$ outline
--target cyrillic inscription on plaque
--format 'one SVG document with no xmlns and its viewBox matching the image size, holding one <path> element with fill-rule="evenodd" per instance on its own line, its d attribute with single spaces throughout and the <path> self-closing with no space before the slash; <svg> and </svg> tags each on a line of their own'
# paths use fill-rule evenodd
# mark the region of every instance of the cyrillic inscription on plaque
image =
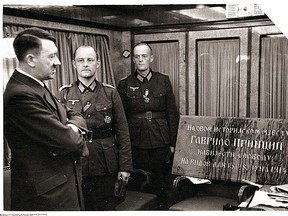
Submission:
<svg viewBox="0 0 288 216">
<path fill-rule="evenodd" d="M 205 117 L 191 116 L 181 116 L 179 125 L 177 141 L 173 164 L 172 173 L 178 175 L 183 175 L 202 178 L 237 181 L 241 181 L 243 179 L 262 184 L 281 184 L 288 183 L 288 120 L 282 119 L 235 118 Z"/>
</svg>

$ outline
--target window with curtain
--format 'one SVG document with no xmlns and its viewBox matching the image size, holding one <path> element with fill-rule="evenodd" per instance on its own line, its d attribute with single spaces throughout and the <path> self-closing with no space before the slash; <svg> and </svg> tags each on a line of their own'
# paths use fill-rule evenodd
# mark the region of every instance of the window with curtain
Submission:
<svg viewBox="0 0 288 216">
<path fill-rule="evenodd" d="M 97 77 L 96 77 L 100 82 L 104 82 L 115 86 L 115 82 L 112 68 L 108 45 L 108 40 L 105 36 L 101 35 L 84 34 L 71 32 L 52 30 L 49 29 L 48 31 L 53 34 L 56 39 L 56 44 L 58 48 L 59 58 L 61 62 L 61 66 L 58 67 L 56 77 L 46 83 L 47 85 L 54 94 L 57 94 L 59 88 L 63 85 L 71 83 L 77 79 L 77 74 L 73 67 L 72 63 L 73 57 L 73 53 L 76 48 L 81 45 L 89 45 L 93 47 L 99 55 L 101 64 L 98 70 Z M 11 58 L 4 58 L 3 61 L 4 68 L 3 69 L 4 87 L 17 65 L 15 62 L 15 58 L 11 60 Z M 18 32 L 30 27 L 5 25 L 3 34 L 5 38 L 14 37 Z"/>
<path fill-rule="evenodd" d="M 240 63 L 240 44 L 239 39 L 224 39 L 222 40 L 201 40 L 197 41 L 197 82 L 197 87 L 198 115 L 204 116 L 239 117 L 239 92 L 240 70 L 239 61 Z"/>
<path fill-rule="evenodd" d="M 153 50 L 154 61 L 151 64 L 151 68 L 155 71 L 157 71 L 168 75 L 170 79 L 175 96 L 176 103 L 179 108 L 179 86 L 178 82 L 179 76 L 179 42 L 177 41 L 167 41 L 163 42 L 148 42 Z"/>
<path fill-rule="evenodd" d="M 259 117 L 264 118 L 279 118 L 286 119 L 288 116 L 288 56 L 288 40 L 283 36 L 276 36 L 270 37 L 269 36 L 261 38 L 260 74 L 259 105 Z"/>
</svg>

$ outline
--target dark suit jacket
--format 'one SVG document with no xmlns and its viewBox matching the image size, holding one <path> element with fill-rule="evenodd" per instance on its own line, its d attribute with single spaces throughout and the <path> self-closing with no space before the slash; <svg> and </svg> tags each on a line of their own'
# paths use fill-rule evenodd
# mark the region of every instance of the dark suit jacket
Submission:
<svg viewBox="0 0 288 216">
<path fill-rule="evenodd" d="M 83 138 L 80 133 L 76 133 L 69 127 L 65 125 L 69 122 L 73 123 L 83 129 L 87 128 L 85 121 L 81 116 L 66 110 L 62 104 L 57 101 L 53 101 L 48 91 L 44 88 L 36 81 L 16 71 L 15 70 L 7 85 L 4 94 L 4 132 L 11 150 L 11 194 L 12 210 L 80 210 L 80 204 L 81 188 L 75 186 L 81 186 L 80 182 L 75 181 L 81 181 L 79 174 L 81 170 L 79 163 L 80 156 L 87 147 Z"/>
</svg>

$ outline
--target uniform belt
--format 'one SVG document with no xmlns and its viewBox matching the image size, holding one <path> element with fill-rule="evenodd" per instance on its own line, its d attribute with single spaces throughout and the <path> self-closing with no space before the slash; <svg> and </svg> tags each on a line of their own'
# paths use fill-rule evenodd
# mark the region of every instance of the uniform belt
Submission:
<svg viewBox="0 0 288 216">
<path fill-rule="evenodd" d="M 88 129 L 87 136 L 87 140 L 89 141 L 97 139 L 103 139 L 109 137 L 113 136 L 112 135 L 112 131 L 109 129 Z"/>
<path fill-rule="evenodd" d="M 166 116 L 165 112 L 156 112 L 148 111 L 144 113 L 139 113 L 133 114 L 129 117 L 132 118 L 137 118 L 142 119 L 142 118 L 150 120 L 153 119 L 159 119 L 166 118 Z"/>
</svg>

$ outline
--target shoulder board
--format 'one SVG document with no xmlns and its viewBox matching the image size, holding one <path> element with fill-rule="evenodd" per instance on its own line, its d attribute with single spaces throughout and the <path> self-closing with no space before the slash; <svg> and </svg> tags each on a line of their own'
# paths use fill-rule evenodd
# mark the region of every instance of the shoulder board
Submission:
<svg viewBox="0 0 288 216">
<path fill-rule="evenodd" d="M 62 91 L 63 89 L 72 87 L 72 84 L 67 84 L 69 85 L 64 85 L 59 88 L 59 91 Z"/>
<path fill-rule="evenodd" d="M 169 76 L 166 74 L 161 72 L 157 72 L 162 75 Z"/>
<path fill-rule="evenodd" d="M 123 80 L 129 77 L 131 75 L 128 75 L 124 77 L 119 80 Z"/>
<path fill-rule="evenodd" d="M 114 86 L 104 83 L 101 84 L 104 86 L 112 88 L 116 88 Z"/>
</svg>

